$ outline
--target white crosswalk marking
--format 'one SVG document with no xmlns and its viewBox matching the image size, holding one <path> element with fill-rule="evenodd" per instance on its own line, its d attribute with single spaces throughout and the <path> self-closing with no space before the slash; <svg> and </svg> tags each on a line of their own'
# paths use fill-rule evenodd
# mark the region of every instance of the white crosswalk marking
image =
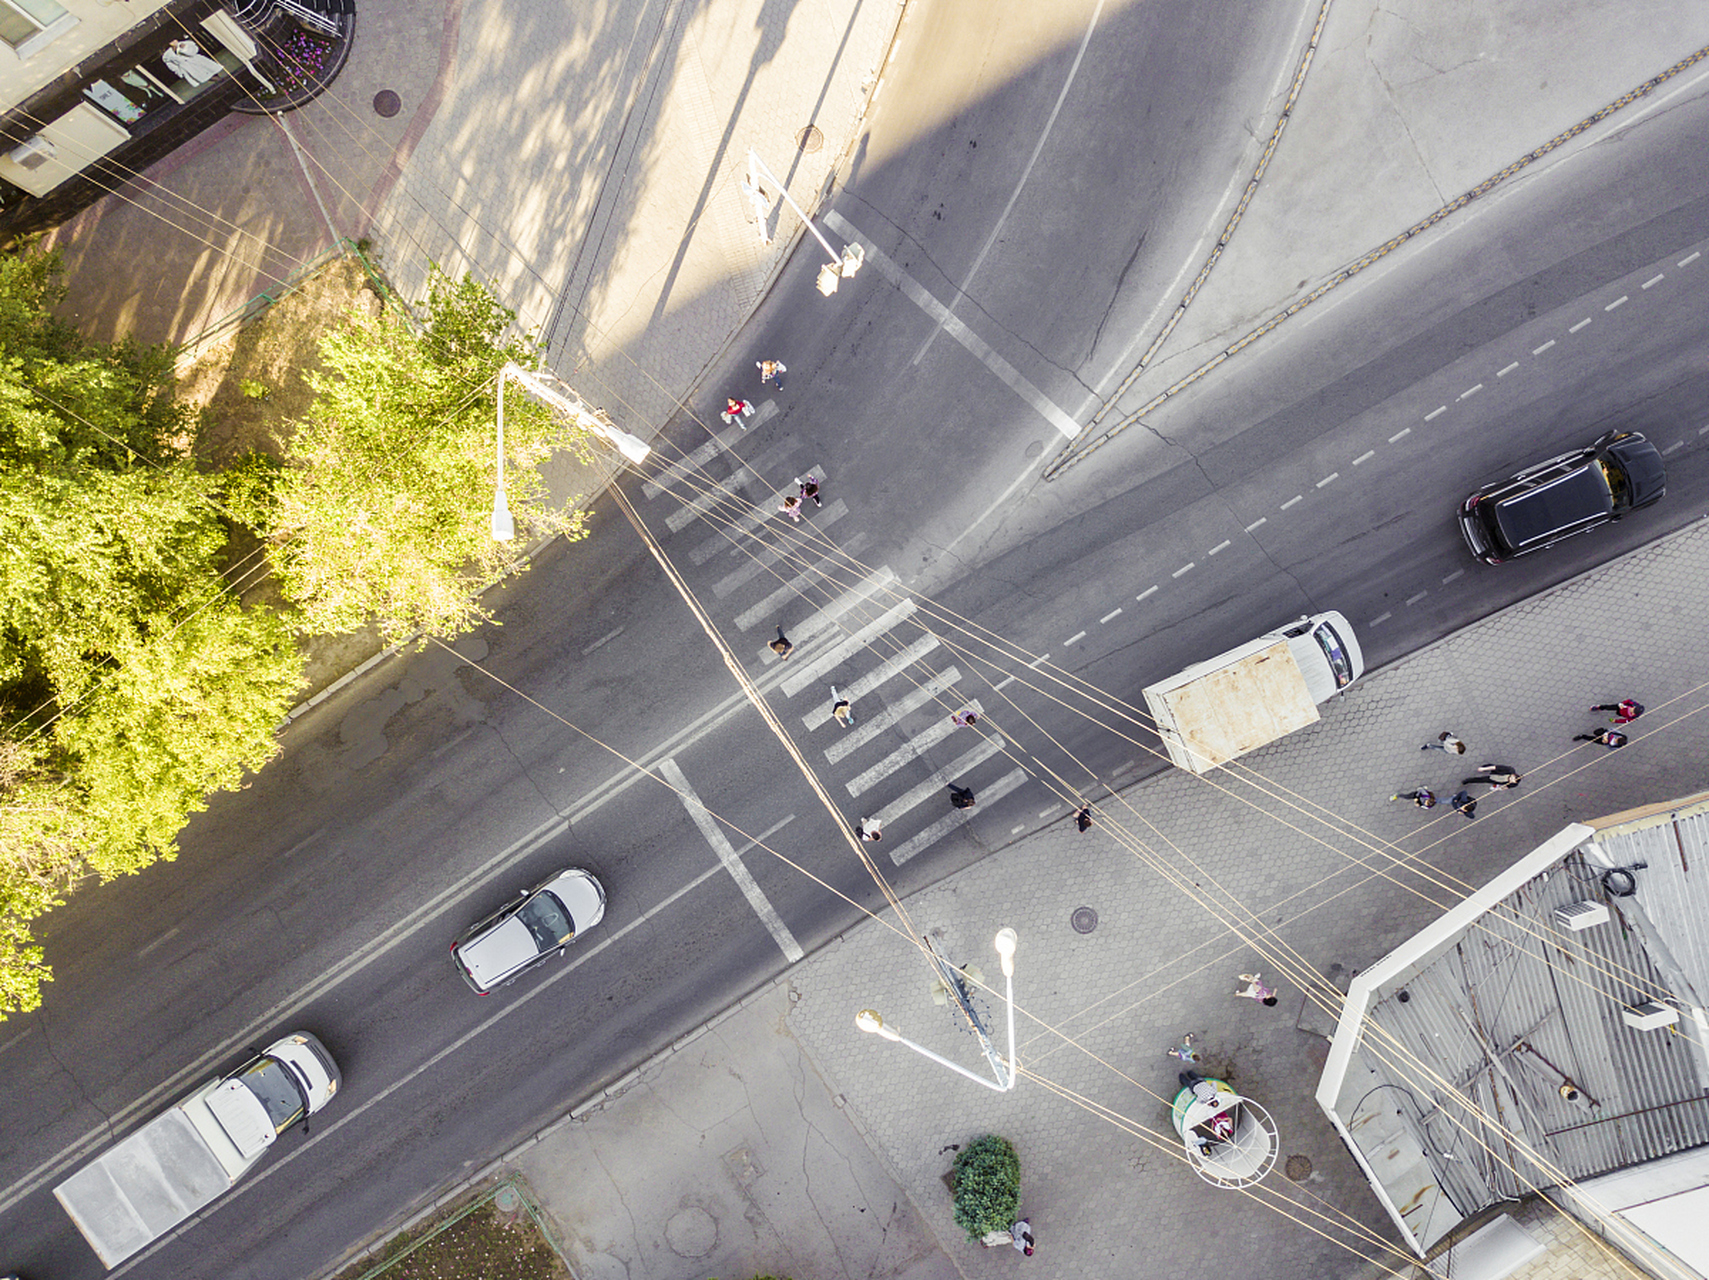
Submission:
<svg viewBox="0 0 1709 1280">
<path fill-rule="evenodd" d="M 889 590 L 896 585 L 896 575 L 886 566 L 880 566 L 819 611 L 784 628 L 798 648 L 814 642 L 822 631 L 831 631 L 839 619 L 856 605 L 866 603 L 881 608 L 890 603 L 898 593 Z M 770 649 L 762 648 L 758 659 L 768 664 L 779 659 Z M 872 610 L 867 610 L 861 617 L 870 617 Z"/>
<path fill-rule="evenodd" d="M 859 796 L 890 774 L 917 759 L 955 731 L 957 727 L 946 714 L 937 719 L 925 729 L 911 738 L 895 751 L 845 784 L 852 796 Z M 977 702 L 969 704 L 974 710 L 983 710 Z"/>
<path fill-rule="evenodd" d="M 743 863 L 721 828 L 705 807 L 673 758 L 665 757 L 658 762 L 657 770 L 675 790 L 688 813 L 791 964 L 803 958 L 804 951 Z"/>
<path fill-rule="evenodd" d="M 828 582 L 835 584 L 836 575 L 851 569 L 853 557 L 859 554 L 870 540 L 866 533 L 857 533 L 841 546 L 837 552 L 824 557 L 795 577 L 777 588 L 757 604 L 737 615 L 735 622 L 738 629 L 746 631 L 758 623 L 775 619 L 778 610 L 785 602 L 806 594 L 809 589 Z"/>
<path fill-rule="evenodd" d="M 666 524 L 671 532 L 677 533 L 702 516 L 715 505 L 721 502 L 734 502 L 740 505 L 746 504 L 736 495 L 738 491 L 756 483 L 759 478 L 744 465 L 719 485 L 708 489 L 688 501 L 667 516 Z"/>
<path fill-rule="evenodd" d="M 650 500 L 657 497 L 673 484 L 701 468 L 717 454 L 727 450 L 746 433 L 741 427 L 730 427 L 711 440 L 699 446 L 683 458 L 660 471 L 654 479 L 644 482 L 642 487 L 645 497 Z"/>
<path fill-rule="evenodd" d="M 734 505 L 726 506 L 709 522 L 715 526 L 711 536 L 690 552 L 690 563 L 700 565 L 720 554 L 740 549 L 754 532 L 773 519 L 786 527 L 793 525 L 779 510 L 783 497 L 789 492 L 787 488 L 775 490 L 770 497 L 759 495 L 736 501 Z M 779 448 L 768 451 L 752 462 L 752 466 L 763 474 L 777 469 L 788 450 Z"/>
<path fill-rule="evenodd" d="M 791 559 L 790 568 L 795 568 L 794 560 L 802 555 L 819 552 L 823 544 L 822 539 L 812 539 L 814 534 L 791 527 L 777 540 L 777 545 L 758 549 L 759 544 L 748 543 L 742 547 L 747 556 L 745 564 L 716 582 L 713 588 L 715 597 L 722 599 L 787 557 Z M 812 522 L 814 531 L 820 533 L 849 514 L 846 505 L 837 499 L 816 515 Z"/>
<path fill-rule="evenodd" d="M 809 686 L 824 681 L 825 674 L 867 647 L 876 638 L 910 618 L 919 606 L 911 599 L 905 599 L 825 652 L 818 654 L 803 665 L 798 654 L 791 674 L 780 686 L 786 697 L 793 697 Z"/>
<path fill-rule="evenodd" d="M 840 734 L 834 745 L 826 751 L 827 759 L 834 764 L 914 712 L 931 703 L 962 678 L 959 669 L 953 665 L 928 678 L 924 683 L 906 693 L 901 699 L 869 717 L 857 703 L 855 710 L 858 719 L 855 727 Z M 831 720 L 830 701 L 829 697 L 802 719 L 810 731 Z M 839 688 L 839 692 L 854 701 L 850 689 Z"/>
<path fill-rule="evenodd" d="M 952 810 L 930 826 L 899 845 L 887 849 L 894 864 L 900 866 L 950 833 L 954 829 L 967 823 L 971 815 L 969 811 Z M 1026 781 L 1028 776 L 1023 769 L 1017 768 L 997 781 L 980 789 L 977 794 L 981 804 L 994 803 L 1017 789 Z"/>
<path fill-rule="evenodd" d="M 999 734 L 983 739 L 971 749 L 947 765 L 933 772 L 929 777 L 883 809 L 876 815 L 883 823 L 888 824 L 911 809 L 935 797 L 947 804 L 947 785 L 1003 750 L 1008 744 Z"/>
</svg>

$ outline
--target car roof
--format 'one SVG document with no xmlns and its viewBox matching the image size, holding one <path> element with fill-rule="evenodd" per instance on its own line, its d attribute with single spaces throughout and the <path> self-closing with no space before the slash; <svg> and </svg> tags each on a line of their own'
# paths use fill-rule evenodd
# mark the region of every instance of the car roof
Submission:
<svg viewBox="0 0 1709 1280">
<path fill-rule="evenodd" d="M 480 937 L 460 947 L 458 954 L 478 985 L 484 990 L 501 981 L 515 969 L 538 956 L 540 952 L 528 927 L 513 912 Z"/>
<path fill-rule="evenodd" d="M 1592 461 L 1580 464 L 1564 474 L 1537 486 L 1497 500 L 1496 519 L 1507 545 L 1516 550 L 1547 540 L 1586 521 L 1611 516 L 1613 508 L 1612 495 L 1600 467 Z"/>
</svg>

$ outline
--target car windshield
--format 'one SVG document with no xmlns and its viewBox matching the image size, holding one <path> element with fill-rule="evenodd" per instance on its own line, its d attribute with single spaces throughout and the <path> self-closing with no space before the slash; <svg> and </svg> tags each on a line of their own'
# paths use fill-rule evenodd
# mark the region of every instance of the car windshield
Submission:
<svg viewBox="0 0 1709 1280">
<path fill-rule="evenodd" d="M 1631 487 L 1626 473 L 1610 458 L 1605 456 L 1597 459 L 1612 496 L 1614 510 L 1618 511 L 1627 507 L 1631 500 Z"/>
<path fill-rule="evenodd" d="M 294 1075 L 286 1065 L 276 1058 L 264 1056 L 243 1070 L 237 1077 L 262 1104 L 276 1132 L 282 1132 L 304 1115 L 307 1108 L 307 1099 Z"/>
<path fill-rule="evenodd" d="M 1314 634 L 1328 661 L 1333 672 L 1337 688 L 1343 688 L 1350 684 L 1354 677 L 1352 664 L 1343 642 L 1336 631 L 1326 622 L 1316 628 Z"/>
<path fill-rule="evenodd" d="M 573 935 L 574 925 L 560 901 L 551 892 L 541 891 L 519 909 L 517 917 L 528 929 L 538 949 L 543 952 L 557 947 L 569 941 Z"/>
</svg>

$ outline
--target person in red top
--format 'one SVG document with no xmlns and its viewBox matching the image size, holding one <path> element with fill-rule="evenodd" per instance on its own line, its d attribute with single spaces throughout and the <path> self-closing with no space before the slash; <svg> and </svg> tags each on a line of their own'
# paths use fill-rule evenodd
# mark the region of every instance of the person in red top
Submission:
<svg viewBox="0 0 1709 1280">
<path fill-rule="evenodd" d="M 1611 711 L 1616 713 L 1610 723 L 1619 727 L 1633 722 L 1644 713 L 1645 707 L 1634 699 L 1626 698 L 1615 704 L 1601 704 L 1590 707 L 1591 711 Z"/>
</svg>

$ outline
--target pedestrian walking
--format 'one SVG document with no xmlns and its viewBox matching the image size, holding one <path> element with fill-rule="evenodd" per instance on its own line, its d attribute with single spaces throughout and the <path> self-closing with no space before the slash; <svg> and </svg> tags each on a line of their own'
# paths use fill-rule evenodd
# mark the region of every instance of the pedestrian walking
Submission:
<svg viewBox="0 0 1709 1280">
<path fill-rule="evenodd" d="M 1034 1237 L 1031 1231 L 1029 1221 L 1023 1218 L 1016 1221 L 1010 1229 L 1013 1247 L 1029 1257 L 1034 1255 Z"/>
<path fill-rule="evenodd" d="M 725 423 L 738 422 L 745 430 L 747 426 L 745 419 L 754 412 L 752 404 L 744 399 L 733 397 L 727 397 L 726 407 L 721 416 Z"/>
<path fill-rule="evenodd" d="M 1450 801 L 1454 809 L 1469 820 L 1475 820 L 1477 801 L 1468 790 L 1462 788 L 1454 794 Z"/>
<path fill-rule="evenodd" d="M 782 627 L 778 625 L 776 638 L 767 645 L 777 655 L 780 660 L 790 658 L 794 648 L 793 644 L 786 636 Z"/>
<path fill-rule="evenodd" d="M 1087 806 L 1080 809 L 1076 815 L 1077 830 L 1083 833 L 1089 830 L 1094 824 L 1091 808 Z"/>
<path fill-rule="evenodd" d="M 801 498 L 796 495 L 790 495 L 785 497 L 779 509 L 780 513 L 786 515 L 798 524 L 801 520 L 800 510 L 802 503 Z"/>
<path fill-rule="evenodd" d="M 1427 789 L 1421 788 L 1417 790 L 1390 795 L 1391 801 L 1406 799 L 1410 799 L 1419 807 L 1425 809 L 1433 808 L 1437 804 L 1437 799 L 1433 793 Z"/>
<path fill-rule="evenodd" d="M 976 795 L 971 789 L 955 784 L 948 785 L 950 803 L 955 809 L 964 810 L 972 808 L 976 803 Z"/>
<path fill-rule="evenodd" d="M 972 727 L 978 723 L 979 716 L 973 709 L 965 709 L 952 714 L 952 724 L 957 727 Z"/>
<path fill-rule="evenodd" d="M 1233 994 L 1238 998 L 1248 998 L 1272 1008 L 1278 1003 L 1276 989 L 1264 984 L 1260 973 L 1238 975 L 1238 980 L 1247 985 Z"/>
<path fill-rule="evenodd" d="M 1182 1038 L 1181 1044 L 1177 1047 L 1171 1047 L 1166 1052 L 1166 1056 L 1174 1058 L 1184 1063 L 1197 1063 L 1201 1060 L 1198 1052 L 1193 1047 L 1194 1037 L 1192 1033 L 1187 1033 Z"/>
<path fill-rule="evenodd" d="M 832 717 L 845 729 L 852 727 L 855 723 L 855 718 L 850 701 L 840 696 L 835 685 L 831 685 L 831 692 L 833 700 Z"/>
<path fill-rule="evenodd" d="M 1492 789 L 1513 789 L 1522 781 L 1522 776 L 1510 766 L 1493 764 L 1486 764 L 1478 767 L 1477 776 L 1461 780 L 1463 787 L 1478 783 L 1487 783 Z"/>
<path fill-rule="evenodd" d="M 1584 741 L 1597 743 L 1611 749 L 1618 749 L 1627 744 L 1628 739 L 1627 735 L 1611 728 L 1598 729 L 1595 733 L 1575 735 L 1573 741 Z"/>
<path fill-rule="evenodd" d="M 1427 742 L 1420 747 L 1420 751 L 1439 750 L 1454 754 L 1464 754 L 1466 750 L 1465 743 L 1450 731 L 1442 731 L 1435 742 Z"/>
<path fill-rule="evenodd" d="M 1611 723 L 1617 726 L 1623 726 L 1634 721 L 1644 713 L 1645 707 L 1634 699 L 1626 698 L 1615 704 L 1601 704 L 1590 707 L 1590 711 L 1611 711 L 1616 713 Z"/>
<path fill-rule="evenodd" d="M 782 362 L 773 360 L 763 360 L 756 362 L 756 367 L 760 370 L 762 386 L 770 381 L 780 392 L 783 385 L 781 375 L 788 370 Z"/>
<path fill-rule="evenodd" d="M 882 838 L 881 819 L 869 817 L 862 817 L 856 825 L 856 831 L 863 842 L 879 842 Z"/>
<path fill-rule="evenodd" d="M 820 485 L 815 475 L 810 474 L 804 478 L 796 478 L 795 482 L 798 486 L 800 498 L 804 501 L 809 499 L 813 501 L 816 508 L 822 508 L 823 504 L 820 495 Z"/>
</svg>

